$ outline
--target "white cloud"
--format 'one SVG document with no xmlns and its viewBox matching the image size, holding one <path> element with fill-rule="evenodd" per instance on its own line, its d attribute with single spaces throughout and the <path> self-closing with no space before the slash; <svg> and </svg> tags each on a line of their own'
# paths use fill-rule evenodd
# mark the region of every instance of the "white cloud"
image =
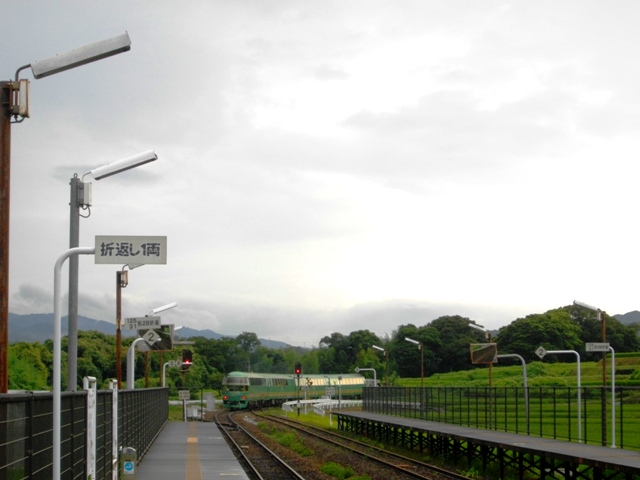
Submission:
<svg viewBox="0 0 640 480">
<path fill-rule="evenodd" d="M 520 316 L 568 304 L 576 297 L 616 314 L 636 309 L 635 194 L 640 69 L 629 57 L 629 46 L 637 43 L 639 7 L 629 3 L 613 7 L 596 2 L 535 3 L 473 2 L 321 2 L 192 2 L 189 7 L 148 2 L 90 5 L 41 5 L 26 1 L 6 5 L 4 12 L 11 20 L 0 33 L 0 39 L 13 48 L 0 51 L 7 79 L 23 64 L 127 31 L 133 40 L 131 52 L 31 83 L 32 117 L 12 127 L 11 312 L 45 311 L 54 261 L 68 246 L 69 178 L 92 168 L 154 147 L 160 161 L 93 184 L 94 202 L 89 219 L 81 219 L 81 243 L 89 245 L 96 234 L 168 235 L 169 264 L 135 270 L 125 296 L 125 309 L 133 316 L 174 300 L 180 306 L 166 314 L 178 324 L 235 334 L 246 331 L 313 345 L 329 331 L 369 328 L 379 333 L 409 321 L 426 323 L 439 315 L 459 314 L 482 320 L 493 329 Z M 81 314 L 107 320 L 114 317 L 114 271 L 122 266 L 102 267 L 81 259 Z M 302 330 L 298 318 L 309 319 Z"/>
</svg>

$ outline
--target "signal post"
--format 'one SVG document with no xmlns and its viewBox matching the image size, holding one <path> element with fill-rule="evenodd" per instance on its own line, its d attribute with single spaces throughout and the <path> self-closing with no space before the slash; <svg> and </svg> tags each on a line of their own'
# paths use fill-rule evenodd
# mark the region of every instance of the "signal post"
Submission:
<svg viewBox="0 0 640 480">
<path fill-rule="evenodd" d="M 300 415 L 300 377 L 302 372 L 301 368 L 301 364 L 302 363 L 298 362 L 295 365 L 295 374 L 297 378 L 297 411 L 299 417 Z"/>
</svg>

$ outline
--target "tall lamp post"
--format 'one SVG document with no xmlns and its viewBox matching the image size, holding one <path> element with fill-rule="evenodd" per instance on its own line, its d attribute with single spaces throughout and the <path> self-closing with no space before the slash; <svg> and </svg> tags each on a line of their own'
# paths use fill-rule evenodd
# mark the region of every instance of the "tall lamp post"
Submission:
<svg viewBox="0 0 640 480">
<path fill-rule="evenodd" d="M 606 313 L 598 308 L 574 299 L 573 304 L 596 312 L 597 316 L 597 320 L 601 323 L 601 340 L 603 344 L 606 344 Z M 601 402 L 601 412 L 602 426 L 601 430 L 602 440 L 602 446 L 606 445 L 607 441 L 606 436 L 607 429 L 606 424 L 606 402 L 604 394 L 603 394 Z M 613 352 L 613 350 L 607 343 L 607 351 L 602 350 L 602 385 L 603 393 L 606 387 L 607 378 L 606 367 L 606 360 L 607 352 L 609 349 Z M 612 382 L 615 383 L 615 363 L 612 361 Z M 615 390 L 611 390 L 614 392 L 612 396 L 612 403 L 615 409 L 615 397 L 614 399 Z M 612 421 L 615 425 L 615 414 L 612 417 Z M 614 352 L 613 355 L 612 360 L 616 359 Z M 613 431 L 611 435 L 615 435 L 615 431 Z M 612 439 L 615 443 L 615 438 Z"/>
<path fill-rule="evenodd" d="M 405 337 L 406 341 L 414 344 L 417 345 L 421 353 L 421 387 L 425 386 L 424 385 L 424 351 L 422 343 L 418 341 Z"/>
<path fill-rule="evenodd" d="M 606 312 L 605 312 L 598 308 L 577 300 L 573 300 L 573 304 L 596 312 L 597 314 L 597 319 L 601 324 L 601 339 L 602 343 L 606 343 Z M 603 350 L 602 355 L 602 377 L 603 387 L 605 387 L 607 379 L 606 368 L 606 358 L 607 352 Z"/>
<path fill-rule="evenodd" d="M 92 202 L 92 183 L 83 181 L 85 176 L 90 175 L 97 181 L 102 179 L 148 163 L 157 160 L 157 156 L 152 149 L 139 154 L 96 168 L 84 174 L 81 180 L 76 174 L 70 181 L 70 230 L 69 243 L 70 249 L 79 246 L 79 229 L 80 209 L 90 209 Z M 75 392 L 77 388 L 77 352 L 78 330 L 78 294 L 79 272 L 79 258 L 75 256 L 69 259 L 68 327 L 68 389 Z"/>
<path fill-rule="evenodd" d="M 19 80 L 19 72 L 30 67 L 35 80 L 77 67 L 130 50 L 131 44 L 128 34 L 125 33 L 116 37 L 81 47 L 72 51 L 22 66 L 16 72 L 14 81 L 0 81 L 0 393 L 6 393 L 8 389 L 8 319 L 9 263 L 10 211 L 11 123 L 19 123 L 29 116 L 29 80 Z"/>
<path fill-rule="evenodd" d="M 153 316 L 161 312 L 177 306 L 177 302 L 173 302 L 173 303 L 160 307 L 150 311 L 145 317 Z M 148 350 L 144 352 L 145 356 L 145 388 L 149 387 L 149 352 Z M 163 352 L 161 349 L 159 352 L 159 363 L 162 365 Z"/>
<path fill-rule="evenodd" d="M 129 271 L 144 265 L 140 264 L 136 265 L 127 265 L 122 266 L 122 270 L 116 271 L 116 366 L 117 388 L 121 390 L 122 374 L 122 336 L 121 332 L 122 322 L 122 288 L 126 288 L 128 285 L 128 267 Z"/>
<path fill-rule="evenodd" d="M 488 331 L 483 327 L 479 325 L 472 323 L 468 323 L 469 327 L 473 328 L 480 331 L 484 332 L 486 340 L 490 343 L 491 341 L 491 332 Z M 493 362 L 489 362 L 489 387 L 492 387 L 492 366 Z"/>
<path fill-rule="evenodd" d="M 386 376 L 386 385 L 388 388 L 389 384 L 389 370 L 388 353 L 384 348 L 374 345 L 372 345 L 372 349 L 373 348 L 384 353 L 386 358 L 386 366 L 385 370 Z"/>
</svg>

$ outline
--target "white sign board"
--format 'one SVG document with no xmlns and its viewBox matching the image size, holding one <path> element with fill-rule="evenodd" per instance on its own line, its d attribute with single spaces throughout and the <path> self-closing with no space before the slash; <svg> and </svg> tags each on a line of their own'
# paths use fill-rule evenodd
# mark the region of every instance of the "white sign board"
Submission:
<svg viewBox="0 0 640 480">
<path fill-rule="evenodd" d="M 586 351 L 589 352 L 608 352 L 609 350 L 610 344 L 608 343 L 586 343 Z"/>
<path fill-rule="evenodd" d="M 335 387 L 326 387 L 325 395 L 326 394 L 328 396 L 334 396 L 335 394 Z"/>
<path fill-rule="evenodd" d="M 167 264 L 167 236 L 95 236 L 95 264 L 116 264 L 120 265 L 125 264 Z"/>
<path fill-rule="evenodd" d="M 124 329 L 129 330 L 160 328 L 161 326 L 161 316 L 153 317 L 133 317 L 124 319 Z"/>
<path fill-rule="evenodd" d="M 189 390 L 179 390 L 179 400 L 189 400 L 190 398 L 190 394 Z"/>
</svg>

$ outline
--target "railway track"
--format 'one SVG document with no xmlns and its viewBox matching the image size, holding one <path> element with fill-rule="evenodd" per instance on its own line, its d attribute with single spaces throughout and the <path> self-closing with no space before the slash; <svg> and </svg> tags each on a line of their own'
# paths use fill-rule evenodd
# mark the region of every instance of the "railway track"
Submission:
<svg viewBox="0 0 640 480">
<path fill-rule="evenodd" d="M 259 480 L 305 480 L 305 477 L 301 476 L 281 458 L 239 424 L 233 416 L 240 415 L 246 415 L 246 412 L 232 413 L 224 410 L 218 412 L 215 417 L 215 422 L 250 477 Z"/>
<path fill-rule="evenodd" d="M 281 417 L 263 414 L 258 414 L 259 417 L 282 426 L 292 429 L 299 433 L 328 443 L 336 448 L 345 450 L 364 459 L 369 463 L 373 462 L 380 467 L 375 478 L 413 478 L 427 480 L 439 479 L 470 480 L 470 478 L 448 470 L 403 456 L 347 437 Z"/>
</svg>

